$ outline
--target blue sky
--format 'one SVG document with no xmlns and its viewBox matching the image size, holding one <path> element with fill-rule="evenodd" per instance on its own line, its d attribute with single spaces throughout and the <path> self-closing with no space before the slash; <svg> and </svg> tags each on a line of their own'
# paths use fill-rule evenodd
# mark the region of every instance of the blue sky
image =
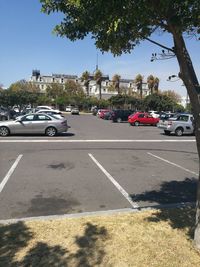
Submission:
<svg viewBox="0 0 200 267">
<path fill-rule="evenodd" d="M 55 14 L 49 16 L 40 12 L 41 6 L 39 0 L 0 0 L 0 69 L 0 83 L 5 87 L 9 87 L 11 83 L 15 82 L 22 79 L 29 79 L 33 69 L 39 69 L 42 74 L 62 73 L 67 74 L 75 74 L 79 76 L 86 70 L 92 72 L 95 70 L 97 53 L 93 40 L 88 37 L 83 41 L 72 42 L 67 39 L 58 37 L 52 34 L 53 27 L 60 21 L 60 16 Z M 139 46 L 130 54 L 125 54 L 119 57 L 114 57 L 109 53 L 102 54 L 98 52 L 99 67 L 104 74 L 108 74 L 111 78 L 116 73 L 120 74 L 122 78 L 127 78 L 134 79 L 137 74 L 143 74 L 145 80 L 151 73 L 160 79 L 160 90 L 173 90 L 182 95 L 186 95 L 186 91 L 181 81 L 175 82 L 166 82 L 168 76 L 179 72 L 178 65 L 176 59 L 161 61 L 150 62 L 152 52 L 160 52 L 160 48 L 146 41 Z M 198 77 L 200 77 L 200 43 L 192 39 L 187 39 L 187 45 Z M 168 46 L 172 46 L 170 36 L 157 36 L 153 38 Z"/>
</svg>

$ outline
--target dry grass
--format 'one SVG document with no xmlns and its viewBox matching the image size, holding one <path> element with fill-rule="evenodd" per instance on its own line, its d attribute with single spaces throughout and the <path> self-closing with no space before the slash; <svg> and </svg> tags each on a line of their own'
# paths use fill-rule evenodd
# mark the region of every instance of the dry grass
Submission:
<svg viewBox="0 0 200 267">
<path fill-rule="evenodd" d="M 0 266 L 4 267 L 15 266 L 49 267 L 52 266 L 68 266 L 72 267 L 103 266 L 126 267 L 124 266 L 151 267 L 191 267 L 200 266 L 200 253 L 194 249 L 191 238 L 192 227 L 192 223 L 194 219 L 194 213 L 192 209 L 170 210 L 146 211 L 145 212 L 102 216 L 47 221 L 21 222 L 14 225 L 5 225 L 0 226 Z"/>
</svg>

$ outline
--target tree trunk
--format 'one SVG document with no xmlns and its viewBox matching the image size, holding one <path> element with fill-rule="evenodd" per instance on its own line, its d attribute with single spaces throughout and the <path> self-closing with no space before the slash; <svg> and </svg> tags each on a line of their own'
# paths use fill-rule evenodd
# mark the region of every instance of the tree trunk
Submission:
<svg viewBox="0 0 200 267">
<path fill-rule="evenodd" d="M 99 99 L 102 99 L 101 84 L 101 81 L 99 84 Z"/>
<path fill-rule="evenodd" d="M 143 95 L 142 97 L 142 83 L 141 81 L 140 88 L 140 97 L 142 100 Z"/>
<path fill-rule="evenodd" d="M 180 71 L 179 76 L 182 79 L 187 90 L 194 113 L 195 125 L 195 134 L 199 160 L 199 178 L 197 190 L 196 216 L 195 230 L 194 235 L 194 241 L 197 248 L 200 249 L 200 88 L 197 77 L 194 70 L 190 57 L 186 48 L 184 40 L 181 34 L 178 33 L 174 30 L 172 30 L 173 37 L 174 39 L 175 48 L 175 52 L 180 67 Z"/>
</svg>

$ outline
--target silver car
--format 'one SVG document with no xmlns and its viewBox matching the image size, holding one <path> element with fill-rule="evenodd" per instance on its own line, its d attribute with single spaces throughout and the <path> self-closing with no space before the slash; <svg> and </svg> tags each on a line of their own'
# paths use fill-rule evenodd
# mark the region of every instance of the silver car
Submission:
<svg viewBox="0 0 200 267">
<path fill-rule="evenodd" d="M 58 133 L 67 132 L 68 128 L 67 121 L 65 118 L 61 119 L 56 118 L 56 117 L 45 114 L 39 113 L 32 113 L 30 114 L 26 114 L 28 115 L 18 117 L 17 119 L 13 121 L 11 120 L 3 122 L 0 122 L 0 136 L 7 136 L 10 134 L 45 134 L 48 136 L 54 136 Z"/>
<path fill-rule="evenodd" d="M 164 121 L 160 120 L 159 124 L 157 126 L 158 128 L 163 129 L 165 134 L 168 135 L 170 135 L 170 133 L 175 133 L 176 136 L 181 136 L 184 134 L 194 134 L 194 118 L 192 114 L 180 114 L 175 117 L 169 118 L 168 120 Z"/>
</svg>

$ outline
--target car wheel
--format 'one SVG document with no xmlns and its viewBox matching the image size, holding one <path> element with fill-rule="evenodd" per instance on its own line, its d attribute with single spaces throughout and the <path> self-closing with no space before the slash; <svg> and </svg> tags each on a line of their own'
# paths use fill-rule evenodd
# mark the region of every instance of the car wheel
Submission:
<svg viewBox="0 0 200 267">
<path fill-rule="evenodd" d="M 183 128 L 180 127 L 176 129 L 175 132 L 176 136 L 182 136 L 183 134 Z"/>
<path fill-rule="evenodd" d="M 122 122 L 122 119 L 121 118 L 117 118 L 117 122 L 120 123 Z"/>
<path fill-rule="evenodd" d="M 139 126 L 140 124 L 137 120 L 134 124 L 135 126 Z"/>
<path fill-rule="evenodd" d="M 48 127 L 45 132 L 47 136 L 53 137 L 54 136 L 58 133 L 57 132 L 56 128 L 52 127 Z"/>
<path fill-rule="evenodd" d="M 170 135 L 170 131 L 164 130 L 165 135 Z"/>
<path fill-rule="evenodd" d="M 3 126 L 1 127 L 0 128 L 0 135 L 4 137 L 9 135 L 9 133 L 10 133 L 8 128 L 4 126 Z"/>
</svg>

